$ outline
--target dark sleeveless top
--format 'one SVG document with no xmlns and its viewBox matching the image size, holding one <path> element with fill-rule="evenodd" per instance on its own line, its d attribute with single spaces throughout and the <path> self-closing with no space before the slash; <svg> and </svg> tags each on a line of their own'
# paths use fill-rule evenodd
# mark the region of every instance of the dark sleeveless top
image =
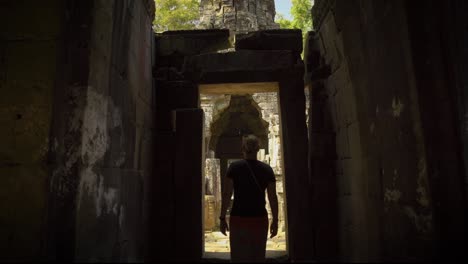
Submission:
<svg viewBox="0 0 468 264">
<path fill-rule="evenodd" d="M 256 160 L 240 160 L 232 163 L 228 168 L 226 176 L 233 180 L 234 200 L 230 216 L 266 216 L 267 212 L 265 208 L 265 193 L 268 183 L 275 182 L 275 176 L 271 167 L 263 162 Z M 247 165 L 246 161 L 247 161 L 251 168 L 260 188 L 256 184 L 252 174 Z"/>
</svg>

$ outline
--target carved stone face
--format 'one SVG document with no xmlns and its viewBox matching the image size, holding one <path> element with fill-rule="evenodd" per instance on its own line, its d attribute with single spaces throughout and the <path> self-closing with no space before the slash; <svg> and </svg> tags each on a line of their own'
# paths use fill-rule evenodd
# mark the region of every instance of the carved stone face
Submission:
<svg viewBox="0 0 468 264">
<path fill-rule="evenodd" d="M 236 28 L 236 30 L 238 33 L 243 32 L 254 31 L 258 29 L 258 25 L 256 17 L 249 13 L 245 14 L 247 15 L 241 17 L 240 20 L 238 17 Z"/>
<path fill-rule="evenodd" d="M 274 0 L 213 0 L 215 1 L 202 0 L 200 4 L 200 28 L 226 28 L 232 30 L 234 34 L 237 33 L 254 31 L 268 29 L 276 29 L 280 26 L 274 22 L 275 11 L 274 4 Z"/>
</svg>

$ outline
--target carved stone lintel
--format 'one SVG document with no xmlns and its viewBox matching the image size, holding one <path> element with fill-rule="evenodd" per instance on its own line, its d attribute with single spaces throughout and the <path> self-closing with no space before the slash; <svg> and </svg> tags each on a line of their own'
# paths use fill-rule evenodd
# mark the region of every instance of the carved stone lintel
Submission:
<svg viewBox="0 0 468 264">
<path fill-rule="evenodd" d="M 268 29 L 279 29 L 279 24 L 274 22 L 275 13 L 276 15 L 274 0 L 220 0 L 215 0 L 209 1 L 203 0 L 200 4 L 200 23 L 199 27 L 202 29 L 221 28 L 231 29 L 233 35 L 238 33 L 242 33 Z"/>
</svg>

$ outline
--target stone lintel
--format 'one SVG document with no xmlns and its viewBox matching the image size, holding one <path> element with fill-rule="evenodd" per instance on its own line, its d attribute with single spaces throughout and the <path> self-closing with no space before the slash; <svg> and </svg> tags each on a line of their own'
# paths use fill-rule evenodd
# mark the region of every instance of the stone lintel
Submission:
<svg viewBox="0 0 468 264">
<path fill-rule="evenodd" d="M 161 33 L 157 33 L 156 35 L 167 36 L 175 36 L 175 35 L 187 37 L 201 37 L 214 36 L 225 37 L 229 37 L 229 33 L 230 34 L 228 29 L 203 29 L 197 30 L 199 29 L 196 29 L 192 30 L 180 30 L 166 31 Z"/>
<path fill-rule="evenodd" d="M 243 34 L 237 34 L 236 37 L 236 45 L 235 43 L 236 50 L 289 50 L 299 54 L 302 52 L 303 47 L 301 30 L 297 29 L 279 29 L 277 30 L 266 30 L 251 32 Z"/>
<path fill-rule="evenodd" d="M 295 63 L 292 52 L 290 51 L 265 51 L 241 50 L 241 51 L 222 53 L 214 53 L 197 55 L 187 59 L 185 67 L 185 71 L 204 72 L 216 72 L 239 71 L 263 71 L 284 69 L 288 69 L 294 67 Z"/>
<path fill-rule="evenodd" d="M 250 94 L 264 92 L 277 92 L 279 88 L 278 82 L 255 82 L 251 83 L 230 83 L 208 84 L 203 84 L 199 85 L 199 92 L 202 94 Z"/>
<path fill-rule="evenodd" d="M 229 39 L 229 30 L 184 30 L 180 31 L 170 31 L 155 34 L 156 44 L 156 50 L 157 56 L 169 56 L 175 54 L 188 56 L 212 52 L 216 52 L 220 50 L 227 49 L 231 47 Z"/>
</svg>

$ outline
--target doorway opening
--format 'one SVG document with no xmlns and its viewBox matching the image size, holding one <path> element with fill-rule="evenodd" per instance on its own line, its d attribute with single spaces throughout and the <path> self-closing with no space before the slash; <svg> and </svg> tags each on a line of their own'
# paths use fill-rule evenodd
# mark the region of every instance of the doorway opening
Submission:
<svg viewBox="0 0 468 264">
<path fill-rule="evenodd" d="M 205 157 L 204 168 L 204 187 L 203 219 L 204 241 L 204 258 L 214 258 L 229 259 L 230 255 L 229 236 L 225 236 L 219 232 L 219 219 L 221 204 L 221 193 L 226 171 L 230 163 L 242 158 L 241 145 L 242 135 L 255 134 L 260 140 L 260 150 L 257 155 L 258 160 L 270 165 L 275 173 L 279 212 L 279 227 L 277 236 L 267 240 L 267 258 L 274 258 L 287 255 L 287 232 L 286 195 L 284 185 L 284 176 L 279 102 L 278 101 L 278 83 L 272 82 L 270 83 L 251 83 L 199 85 L 200 99 L 200 107 L 204 112 L 204 153 Z M 270 223 L 272 218 L 269 202 L 265 195 L 266 207 Z M 229 221 L 229 208 L 226 216 Z"/>
</svg>

